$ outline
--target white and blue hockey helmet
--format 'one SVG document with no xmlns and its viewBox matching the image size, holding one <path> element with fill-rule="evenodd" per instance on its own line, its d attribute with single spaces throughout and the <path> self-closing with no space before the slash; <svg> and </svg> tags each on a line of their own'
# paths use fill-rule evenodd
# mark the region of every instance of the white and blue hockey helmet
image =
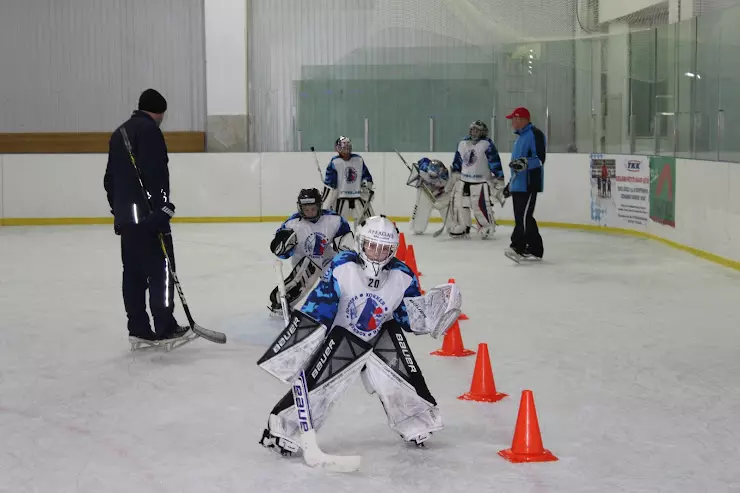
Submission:
<svg viewBox="0 0 740 493">
<path fill-rule="evenodd" d="M 470 124 L 469 130 L 469 134 L 472 140 L 477 141 L 484 138 L 488 137 L 488 127 L 484 122 L 480 120 L 476 120 Z"/>
<path fill-rule="evenodd" d="M 399 232 L 395 225 L 384 215 L 370 217 L 361 223 L 355 235 L 357 249 L 363 274 L 371 281 L 368 285 L 373 288 L 380 288 L 389 274 L 384 268 L 394 257 L 399 245 Z"/>
</svg>

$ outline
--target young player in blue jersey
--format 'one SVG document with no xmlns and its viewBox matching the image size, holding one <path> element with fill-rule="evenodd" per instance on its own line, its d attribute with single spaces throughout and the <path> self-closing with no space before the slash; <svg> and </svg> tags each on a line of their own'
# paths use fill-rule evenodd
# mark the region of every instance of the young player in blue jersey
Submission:
<svg viewBox="0 0 740 493">
<path fill-rule="evenodd" d="M 352 152 L 352 144 L 349 138 L 341 136 L 335 141 L 335 149 L 339 155 L 332 158 L 327 167 L 324 180 L 325 188 L 322 199 L 325 203 L 338 214 L 346 219 L 353 219 L 355 226 L 359 222 L 373 215 L 371 202 L 374 194 L 373 187 L 373 179 L 362 157 Z"/>
<path fill-rule="evenodd" d="M 314 429 L 319 429 L 329 414 L 332 406 L 359 376 L 367 391 L 378 396 L 387 415 L 389 427 L 407 442 L 421 446 L 433 432 L 443 429 L 441 416 L 435 400 L 428 389 L 418 364 L 411 351 L 404 333 L 443 335 L 460 315 L 461 296 L 454 283 L 437 286 L 421 297 L 417 278 L 409 268 L 394 256 L 399 243 L 399 234 L 394 224 L 383 216 L 373 216 L 361 224 L 356 235 L 356 252 L 342 252 L 334 258 L 318 285 L 309 295 L 300 312 L 294 311 L 285 329 L 257 364 L 283 382 L 292 383 L 301 370 L 305 370 Z M 292 394 L 288 392 L 272 409 L 261 442 L 264 446 L 275 448 L 283 454 L 292 454 L 300 449 L 298 419 Z"/>
<path fill-rule="evenodd" d="M 293 307 L 313 286 L 336 253 L 343 250 L 350 250 L 353 245 L 353 235 L 346 220 L 329 210 L 322 210 L 322 200 L 318 189 L 302 189 L 297 200 L 297 212 L 281 225 L 276 232 L 270 246 L 271 251 L 281 259 L 292 259 L 293 270 L 285 281 L 289 306 Z M 276 314 L 282 312 L 277 286 L 270 294 L 270 311 Z"/>
</svg>

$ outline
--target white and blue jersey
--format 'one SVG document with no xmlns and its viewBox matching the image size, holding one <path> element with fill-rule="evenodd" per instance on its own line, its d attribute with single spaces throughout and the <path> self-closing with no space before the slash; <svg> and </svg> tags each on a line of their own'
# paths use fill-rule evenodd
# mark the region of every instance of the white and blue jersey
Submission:
<svg viewBox="0 0 740 493">
<path fill-rule="evenodd" d="M 480 183 L 489 181 L 492 174 L 497 177 L 502 178 L 504 176 L 500 158 L 497 150 L 493 142 L 490 138 L 485 138 L 475 141 L 470 137 L 467 137 L 459 142 L 452 165 L 452 171 L 461 173 L 460 178 L 461 181 L 471 183 Z"/>
<path fill-rule="evenodd" d="M 329 210 L 322 210 L 318 219 L 314 221 L 302 218 L 299 213 L 295 213 L 278 228 L 278 232 L 282 229 L 291 229 L 296 233 L 297 245 L 278 257 L 283 259 L 292 258 L 293 265 L 297 264 L 301 259 L 307 256 L 322 268 L 329 263 L 336 253 L 334 249 L 334 240 L 346 234 L 351 232 L 350 226 L 344 218 Z"/>
<path fill-rule="evenodd" d="M 353 153 L 346 162 L 340 155 L 333 157 L 328 165 L 325 173 L 324 184 L 338 191 L 338 198 L 360 198 L 361 194 L 361 185 L 363 181 L 372 182 L 372 177 L 362 157 Z"/>
<path fill-rule="evenodd" d="M 334 258 L 315 289 L 309 294 L 301 311 L 319 321 L 331 330 L 334 326 L 341 326 L 367 341 L 376 336 L 384 322 L 394 318 L 404 331 L 410 331 L 409 320 L 403 298 L 420 296 L 418 280 L 409 267 L 395 257 L 383 268 L 389 271 L 384 285 L 377 289 L 368 288 L 368 279 L 362 274 L 357 252 L 342 252 Z"/>
</svg>

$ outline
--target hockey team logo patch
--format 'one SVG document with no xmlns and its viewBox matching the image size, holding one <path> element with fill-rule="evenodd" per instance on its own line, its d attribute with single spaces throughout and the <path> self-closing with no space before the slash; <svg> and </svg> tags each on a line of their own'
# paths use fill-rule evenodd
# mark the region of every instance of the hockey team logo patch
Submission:
<svg viewBox="0 0 740 493">
<path fill-rule="evenodd" d="M 387 314 L 388 310 L 386 302 L 376 294 L 372 293 L 363 293 L 352 298 L 348 304 L 345 315 L 349 322 L 350 327 L 352 331 L 361 336 L 374 335 L 380 328 Z"/>
<path fill-rule="evenodd" d="M 477 162 L 477 155 L 474 149 L 471 149 L 467 154 L 467 159 L 464 160 L 466 166 L 474 166 Z"/>
<path fill-rule="evenodd" d="M 350 166 L 346 167 L 344 173 L 346 182 L 349 183 L 353 183 L 357 180 L 358 176 L 357 170 L 353 167 Z"/>
<path fill-rule="evenodd" d="M 313 257 L 317 258 L 321 258 L 324 254 L 329 243 L 329 241 L 327 237 L 321 233 L 311 233 L 304 242 L 304 248 L 307 253 Z"/>
</svg>

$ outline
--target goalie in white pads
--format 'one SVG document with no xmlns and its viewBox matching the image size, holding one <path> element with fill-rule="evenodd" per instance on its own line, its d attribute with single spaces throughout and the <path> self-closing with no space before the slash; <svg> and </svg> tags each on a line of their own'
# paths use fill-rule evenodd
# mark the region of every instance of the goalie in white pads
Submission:
<svg viewBox="0 0 740 493">
<path fill-rule="evenodd" d="M 394 257 L 400 236 L 392 222 L 383 216 L 375 216 L 362 223 L 356 235 L 357 252 L 343 252 L 335 257 L 316 288 L 312 291 L 300 312 L 294 311 L 287 326 L 258 363 L 260 367 L 285 383 L 292 383 L 301 370 L 305 370 L 314 429 L 319 429 L 328 416 L 332 407 L 359 376 L 369 394 L 377 394 L 386 413 L 389 427 L 407 442 L 421 446 L 433 432 L 444 429 L 440 412 L 406 340 L 405 332 L 441 337 L 460 315 L 461 297 L 454 283 L 441 285 L 420 296 L 418 281 L 408 266 Z M 273 408 L 260 443 L 267 447 L 274 447 L 285 456 L 300 450 L 299 423 L 292 393 L 288 392 Z"/>
<path fill-rule="evenodd" d="M 452 179 L 453 184 L 448 232 L 453 237 L 469 237 L 472 220 L 471 215 L 475 217 L 478 227 L 478 233 L 484 239 L 494 232 L 496 224 L 491 200 L 492 188 L 494 189 L 494 197 L 503 203 L 504 175 L 498 152 L 492 140 L 488 138 L 488 127 L 478 119 L 470 125 L 469 136 L 459 142 L 452 166 Z"/>
<path fill-rule="evenodd" d="M 337 252 L 352 249 L 354 245 L 354 237 L 346 220 L 329 210 L 322 210 L 322 202 L 320 192 L 315 189 L 302 189 L 297 200 L 297 212 L 284 222 L 276 232 L 270 246 L 272 252 L 281 259 L 291 258 L 293 269 L 285 281 L 288 305 L 292 307 L 311 289 Z M 270 294 L 270 310 L 275 314 L 281 314 L 281 306 L 277 286 Z"/>
<path fill-rule="evenodd" d="M 438 160 L 431 160 L 425 156 L 411 167 L 411 174 L 406 184 L 417 188 L 417 199 L 411 216 L 410 225 L 414 234 L 423 234 L 428 226 L 432 210 L 437 209 L 444 220 L 450 201 L 450 191 L 447 187 L 449 180 L 449 172 L 443 163 Z"/>
<path fill-rule="evenodd" d="M 353 219 L 356 224 L 373 215 L 371 203 L 374 195 L 373 184 L 373 179 L 362 157 L 352 152 L 352 144 L 349 138 L 341 136 L 335 141 L 335 149 L 339 155 L 332 158 L 325 171 L 323 201 L 335 212 L 346 219 Z"/>
</svg>

